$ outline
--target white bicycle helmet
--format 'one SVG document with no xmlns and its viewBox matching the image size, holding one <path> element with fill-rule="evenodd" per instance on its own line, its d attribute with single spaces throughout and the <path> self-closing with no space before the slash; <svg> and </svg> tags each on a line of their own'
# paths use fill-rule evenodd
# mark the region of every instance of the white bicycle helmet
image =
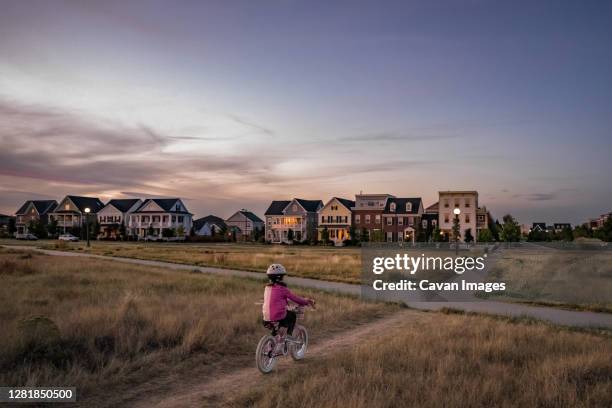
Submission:
<svg viewBox="0 0 612 408">
<path fill-rule="evenodd" d="M 279 264 L 271 264 L 268 268 L 266 272 L 267 275 L 286 275 L 286 270 L 283 265 Z"/>
</svg>

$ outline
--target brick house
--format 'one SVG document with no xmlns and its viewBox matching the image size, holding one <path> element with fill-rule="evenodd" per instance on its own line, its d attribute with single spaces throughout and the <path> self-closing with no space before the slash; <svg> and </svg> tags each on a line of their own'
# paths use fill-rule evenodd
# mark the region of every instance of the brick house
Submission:
<svg viewBox="0 0 612 408">
<path fill-rule="evenodd" d="M 357 194 L 355 201 L 355 205 L 352 209 L 353 215 L 353 225 L 356 233 L 360 236 L 362 240 L 369 239 L 383 233 L 382 218 L 388 200 L 395 197 L 389 194 Z"/>
<path fill-rule="evenodd" d="M 421 198 L 398 198 L 392 197 L 387 200 L 382 216 L 383 220 L 382 226 L 385 241 L 390 242 L 415 242 L 417 232 L 420 228 L 420 223 L 424 210 Z"/>
</svg>

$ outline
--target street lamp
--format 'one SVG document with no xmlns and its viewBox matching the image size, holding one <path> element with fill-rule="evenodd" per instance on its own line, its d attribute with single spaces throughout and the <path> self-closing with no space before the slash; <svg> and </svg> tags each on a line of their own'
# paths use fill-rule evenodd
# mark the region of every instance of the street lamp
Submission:
<svg viewBox="0 0 612 408">
<path fill-rule="evenodd" d="M 86 229 L 87 229 L 86 233 L 87 243 L 87 247 L 90 247 L 89 228 L 89 215 L 91 211 L 92 210 L 88 207 L 84 209 L 84 210 L 86 214 Z"/>
<path fill-rule="evenodd" d="M 454 215 L 455 213 L 455 218 L 457 226 L 459 230 L 459 231 L 455 231 L 453 225 L 453 228 L 455 236 L 455 241 L 456 255 L 458 255 L 458 247 L 460 231 L 459 221 L 459 216 L 461 212 L 460 208 L 455 208 L 453 211 Z"/>
</svg>

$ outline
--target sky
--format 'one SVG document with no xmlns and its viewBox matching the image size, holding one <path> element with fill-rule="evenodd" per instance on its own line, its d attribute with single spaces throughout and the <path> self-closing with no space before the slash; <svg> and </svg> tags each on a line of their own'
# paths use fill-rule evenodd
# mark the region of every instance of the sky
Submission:
<svg viewBox="0 0 612 408">
<path fill-rule="evenodd" d="M 0 6 L 0 212 L 12 214 L 26 199 L 60 199 L 66 194 L 98 196 L 104 201 L 114 198 L 181 197 L 197 217 L 213 214 L 225 217 L 244 207 L 262 216 L 271 200 L 298 198 L 327 200 L 334 196 L 354 199 L 355 193 L 389 193 L 399 197 L 422 197 L 426 207 L 435 202 L 439 190 L 478 190 L 480 205 L 486 205 L 495 218 L 511 212 L 520 222 L 581 222 L 612 209 L 612 23 L 612 1 L 308 1 L 286 0 L 236 1 L 1 1 Z"/>
</svg>

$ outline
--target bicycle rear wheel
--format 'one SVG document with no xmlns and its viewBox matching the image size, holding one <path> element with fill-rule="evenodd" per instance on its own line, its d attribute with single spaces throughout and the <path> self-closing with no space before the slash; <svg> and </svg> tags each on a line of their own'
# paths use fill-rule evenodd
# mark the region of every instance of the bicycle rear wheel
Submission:
<svg viewBox="0 0 612 408">
<path fill-rule="evenodd" d="M 276 355 L 274 355 L 276 347 L 276 342 L 273 336 L 267 335 L 261 338 L 258 344 L 256 351 L 256 365 L 260 372 L 266 374 L 271 372 L 275 368 L 277 361 Z"/>
</svg>

